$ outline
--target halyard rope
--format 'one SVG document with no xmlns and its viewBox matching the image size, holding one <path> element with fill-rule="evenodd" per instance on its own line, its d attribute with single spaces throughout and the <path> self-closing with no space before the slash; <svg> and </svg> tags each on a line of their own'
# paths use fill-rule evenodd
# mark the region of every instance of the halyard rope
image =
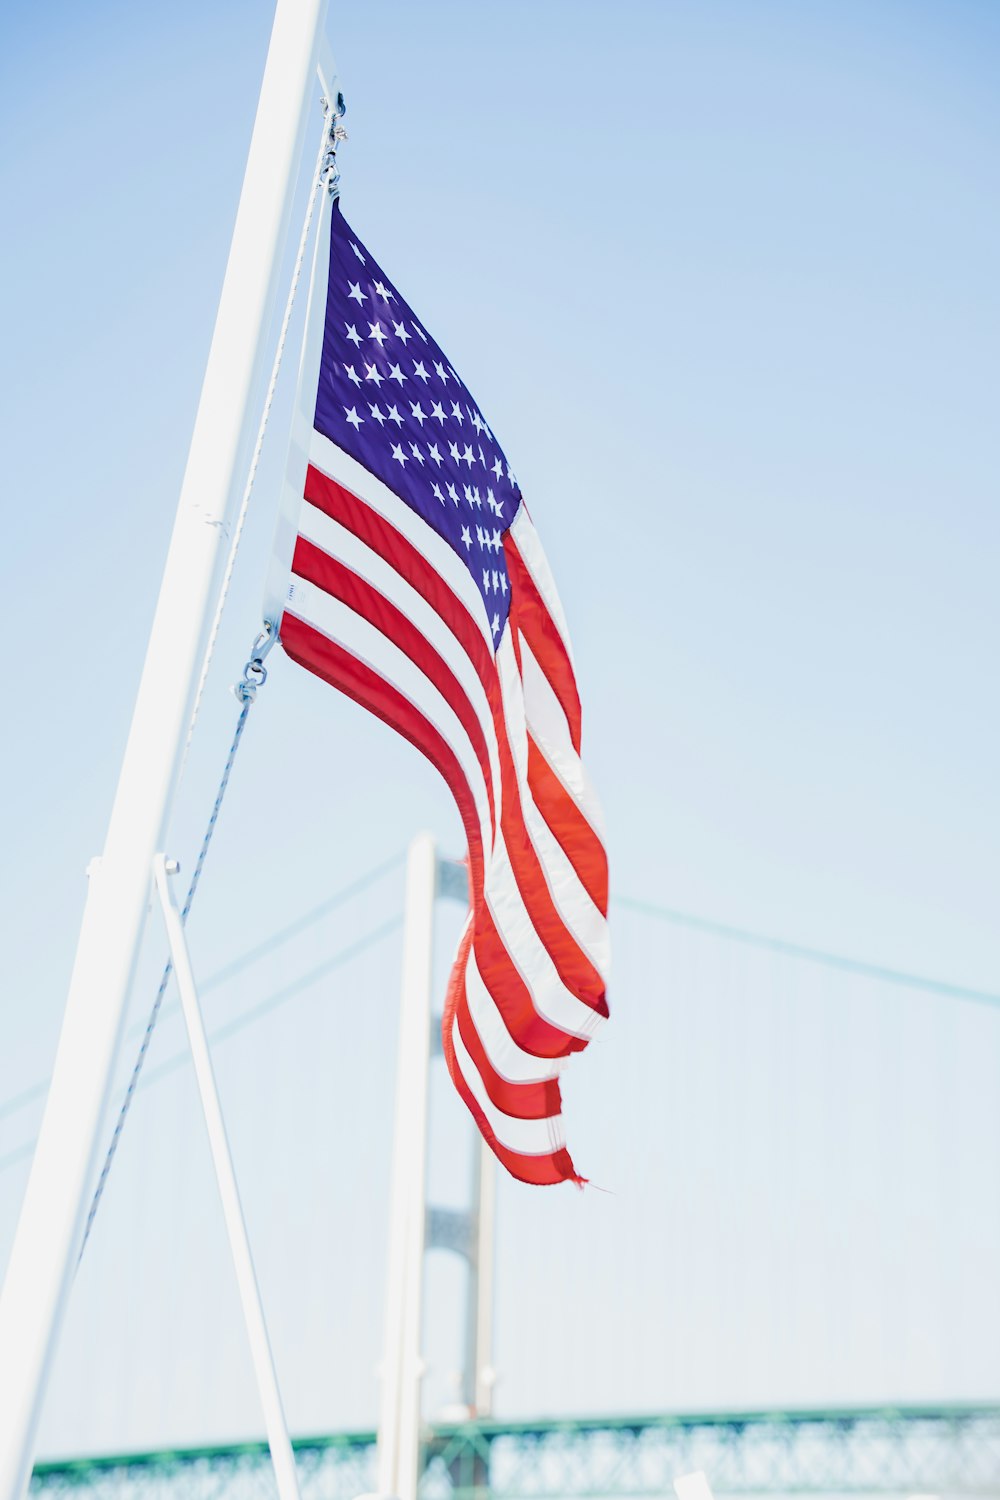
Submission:
<svg viewBox="0 0 1000 1500">
<path fill-rule="evenodd" d="M 339 98 L 332 106 L 323 99 L 323 129 L 311 181 L 311 188 L 258 430 L 198 680 L 181 761 L 182 774 L 189 751 L 219 633 L 250 504 L 304 260 L 319 188 L 331 169 L 330 152 L 335 146 L 342 107 Z M 261 661 L 276 638 L 276 627 L 268 625 L 256 643 L 235 691 L 242 704 L 235 731 L 181 914 L 181 922 L 185 923 L 193 903 L 235 759 L 257 689 L 267 677 Z M 78 1260 L 84 1254 L 146 1057 L 172 971 L 172 960 L 168 958 L 117 1118 L 86 1219 Z"/>
<path fill-rule="evenodd" d="M 340 117 L 335 107 L 331 118 L 329 102 L 323 99 L 324 118 L 320 144 L 313 171 L 311 188 L 273 363 L 246 482 L 233 532 L 221 586 L 196 689 L 181 762 L 182 774 L 191 744 L 231 584 L 261 455 L 305 255 L 319 188 L 326 174 L 326 158 Z"/>
</svg>

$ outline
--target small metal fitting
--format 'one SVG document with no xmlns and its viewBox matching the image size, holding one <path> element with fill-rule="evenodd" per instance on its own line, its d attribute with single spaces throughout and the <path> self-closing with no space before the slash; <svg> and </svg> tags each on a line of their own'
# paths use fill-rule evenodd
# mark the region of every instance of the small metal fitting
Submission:
<svg viewBox="0 0 1000 1500">
<path fill-rule="evenodd" d="M 323 158 L 320 175 L 320 181 L 325 184 L 332 199 L 339 197 L 340 174 L 337 169 L 336 155 L 339 144 L 350 137 L 340 122 L 346 113 L 346 103 L 342 91 L 338 91 L 331 107 L 329 101 L 324 101 L 325 107 L 330 116 L 329 137 L 329 146 Z"/>
<path fill-rule="evenodd" d="M 250 655 L 243 669 L 241 680 L 233 686 L 232 691 L 239 701 L 249 705 L 255 701 L 258 688 L 263 686 L 267 679 L 267 670 L 263 664 L 264 659 L 279 639 L 276 623 L 266 620 L 262 629 L 253 644 Z"/>
</svg>

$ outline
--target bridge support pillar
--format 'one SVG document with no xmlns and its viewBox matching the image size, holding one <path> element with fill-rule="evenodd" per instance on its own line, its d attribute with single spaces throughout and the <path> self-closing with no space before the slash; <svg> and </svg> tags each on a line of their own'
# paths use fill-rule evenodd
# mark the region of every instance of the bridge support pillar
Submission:
<svg viewBox="0 0 1000 1500">
<path fill-rule="evenodd" d="M 423 833 L 412 841 L 407 860 L 403 966 L 391 1180 L 384 1343 L 377 1442 L 377 1482 L 379 1495 L 415 1500 L 420 1474 L 424 1255 L 437 1247 L 459 1254 L 469 1266 L 462 1399 L 470 1417 L 488 1417 L 492 1408 L 492 1333 L 495 1160 L 482 1142 L 476 1139 L 467 1208 L 437 1208 L 426 1203 L 430 1062 L 441 1054 L 439 1021 L 433 1016 L 432 991 L 434 914 L 437 898 L 468 900 L 467 874 L 463 866 L 439 859 L 432 836 Z"/>
</svg>

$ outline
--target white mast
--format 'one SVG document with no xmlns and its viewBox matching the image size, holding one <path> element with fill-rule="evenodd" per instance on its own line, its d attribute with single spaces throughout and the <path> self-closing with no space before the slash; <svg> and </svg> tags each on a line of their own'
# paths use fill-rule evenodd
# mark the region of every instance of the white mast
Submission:
<svg viewBox="0 0 1000 1500">
<path fill-rule="evenodd" d="M 278 0 L 224 284 L 177 514 L 103 855 L 93 866 L 50 1092 L 0 1304 L 0 1500 L 18 1500 L 28 1482 L 42 1397 L 75 1266 L 133 971 L 149 905 L 152 859 L 163 842 L 221 557 L 250 448 L 263 360 L 302 147 L 327 0 Z"/>
</svg>

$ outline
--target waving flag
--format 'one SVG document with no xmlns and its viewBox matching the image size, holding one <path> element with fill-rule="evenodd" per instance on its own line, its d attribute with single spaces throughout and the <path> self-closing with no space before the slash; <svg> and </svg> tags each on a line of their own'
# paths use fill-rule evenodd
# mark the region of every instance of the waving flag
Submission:
<svg viewBox="0 0 1000 1500">
<path fill-rule="evenodd" d="M 300 439 L 306 471 L 280 637 L 291 658 L 361 703 L 417 746 L 444 776 L 459 807 L 468 843 L 471 908 L 453 968 L 443 1021 L 445 1055 L 452 1079 L 497 1157 L 515 1177 L 534 1184 L 580 1181 L 565 1145 L 558 1078 L 569 1055 L 582 1049 L 607 1015 L 607 869 L 598 808 L 580 758 L 581 713 L 567 628 L 549 568 L 506 456 L 453 367 L 334 205 L 317 272 L 327 278 L 324 307 L 314 279 L 310 321 L 319 374 L 312 427 Z"/>
</svg>

